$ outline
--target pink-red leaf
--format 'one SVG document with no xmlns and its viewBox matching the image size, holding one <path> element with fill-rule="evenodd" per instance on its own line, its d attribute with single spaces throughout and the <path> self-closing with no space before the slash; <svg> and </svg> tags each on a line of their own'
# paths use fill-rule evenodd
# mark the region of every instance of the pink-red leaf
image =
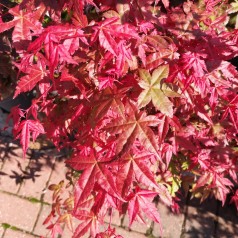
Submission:
<svg viewBox="0 0 238 238">
<path fill-rule="evenodd" d="M 121 155 L 125 153 L 132 148 L 134 142 L 137 138 L 141 142 L 147 150 L 155 154 L 156 157 L 161 161 L 160 156 L 158 152 L 158 143 L 154 133 L 150 127 L 151 126 L 153 127 L 158 125 L 159 120 L 156 116 L 148 115 L 147 117 L 146 113 L 134 111 L 132 105 L 127 107 L 130 113 L 127 118 L 119 118 L 107 125 L 105 129 L 111 133 L 115 134 L 119 134 L 119 139 L 118 137 L 117 143 L 116 154 L 121 154 Z"/>
<path fill-rule="evenodd" d="M 35 141 L 39 134 L 44 134 L 45 132 L 43 127 L 41 123 L 37 121 L 33 120 L 23 120 L 20 124 L 18 128 L 17 134 L 18 134 L 17 138 L 20 138 L 20 140 L 23 150 L 23 156 L 25 157 L 27 149 L 28 149 L 30 140 L 30 136 L 32 135 L 33 142 Z"/>
<path fill-rule="evenodd" d="M 12 38 L 14 42 L 22 40 L 30 40 L 32 35 L 31 30 L 35 33 L 40 33 L 42 29 L 41 23 L 39 22 L 37 18 L 40 17 L 38 13 L 42 11 L 41 7 L 38 8 L 35 12 L 28 12 L 24 10 L 20 9 L 20 5 L 18 5 L 8 11 L 10 12 L 9 13 L 13 15 L 14 19 L 11 21 L 3 23 L 4 22 L 0 23 L 0 33 L 5 31 L 14 27 L 13 36 Z"/>
<path fill-rule="evenodd" d="M 36 85 L 39 82 L 44 78 L 45 74 L 45 72 L 42 67 L 39 67 L 35 65 L 30 67 L 26 70 L 27 75 L 20 78 L 19 82 L 18 82 L 16 90 L 14 96 L 14 98 L 19 94 L 23 92 L 31 91 Z"/>
</svg>

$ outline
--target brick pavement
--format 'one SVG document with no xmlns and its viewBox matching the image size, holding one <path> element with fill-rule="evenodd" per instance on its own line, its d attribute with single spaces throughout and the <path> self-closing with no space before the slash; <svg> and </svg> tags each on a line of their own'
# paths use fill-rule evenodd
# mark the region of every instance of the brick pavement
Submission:
<svg viewBox="0 0 238 238">
<path fill-rule="evenodd" d="M 25 160 L 21 159 L 22 153 L 17 144 L 13 143 L 11 138 L 6 133 L 0 137 L 0 238 L 36 238 L 42 236 L 49 237 L 48 231 L 42 224 L 42 223 L 50 211 L 51 193 L 47 188 L 50 183 L 59 183 L 65 176 L 66 169 L 62 160 L 60 154 L 51 149 L 46 150 L 40 149 L 30 150 Z M 227 204 L 223 208 L 219 202 L 213 200 L 209 200 L 200 205 L 198 200 L 184 201 L 181 204 L 181 213 L 176 215 L 171 213 L 169 209 L 162 204 L 158 204 L 158 208 L 161 216 L 164 238 L 217 237 L 221 238 L 232 237 L 238 237 L 238 217 L 234 206 Z M 117 233 L 126 238 L 140 238 L 144 237 L 153 238 L 160 238 L 160 226 L 148 220 L 148 225 L 143 225 L 138 223 L 134 223 L 129 230 L 128 225 L 128 216 L 120 217 L 116 211 L 111 217 L 112 226 L 116 227 Z M 68 238 L 72 237 L 72 233 L 65 227 L 64 232 L 61 238 Z M 108 216 L 106 222 L 110 221 Z"/>
</svg>

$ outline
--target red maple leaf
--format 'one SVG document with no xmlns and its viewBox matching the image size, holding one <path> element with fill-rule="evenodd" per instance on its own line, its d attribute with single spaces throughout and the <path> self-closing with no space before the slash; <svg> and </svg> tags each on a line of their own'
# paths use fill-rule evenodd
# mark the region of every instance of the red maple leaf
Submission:
<svg viewBox="0 0 238 238">
<path fill-rule="evenodd" d="M 120 235 L 116 235 L 115 232 L 115 228 L 112 228 L 109 226 L 106 231 L 98 233 L 96 236 L 96 238 L 124 238 Z"/>
<path fill-rule="evenodd" d="M 81 174 L 77 183 L 75 186 L 75 208 L 76 210 L 79 204 L 88 198 L 92 192 L 96 183 L 104 190 L 112 196 L 116 197 L 120 199 L 115 184 L 115 179 L 112 174 L 107 168 L 105 163 L 103 161 L 103 155 L 101 155 L 94 150 L 90 148 L 88 157 L 83 155 L 75 157 L 68 161 L 67 162 L 72 168 L 76 170 L 83 171 L 83 173 Z"/>
<path fill-rule="evenodd" d="M 205 73 L 207 70 L 206 65 L 204 59 L 207 56 L 201 53 L 188 52 L 184 54 L 183 53 L 183 58 L 184 66 L 183 70 L 187 70 L 192 68 L 194 73 L 194 76 L 199 77 L 203 77 Z"/>
<path fill-rule="evenodd" d="M 20 79 L 18 82 L 14 96 L 14 98 L 18 95 L 23 92 L 31 91 L 36 85 L 39 82 L 43 79 L 46 74 L 42 66 L 33 65 L 33 66 L 26 69 L 25 73 L 27 73 L 27 75 L 20 78 Z"/>
<path fill-rule="evenodd" d="M 55 223 L 54 225 L 53 223 L 46 228 L 50 230 L 51 230 L 51 238 L 56 238 L 57 236 L 62 234 L 63 232 L 63 231 L 59 223 Z"/>
<path fill-rule="evenodd" d="M 95 100 L 94 105 L 92 112 L 90 116 L 90 120 L 92 127 L 95 127 L 96 122 L 100 121 L 108 112 L 109 110 L 113 108 L 114 113 L 115 113 L 123 117 L 124 117 L 124 104 L 122 103 L 122 99 L 126 91 L 125 89 L 119 90 L 115 88 L 111 89 L 110 88 L 106 88 L 106 89 L 102 91 L 102 93 L 98 95 L 97 99 Z"/>
<path fill-rule="evenodd" d="M 229 115 L 234 126 L 237 132 L 238 132 L 238 96 L 236 95 L 229 103 L 227 106 L 227 107 L 225 111 L 222 116 L 222 120 L 223 120 Z"/>
<path fill-rule="evenodd" d="M 94 29 L 94 33 L 92 34 L 91 43 L 92 45 L 98 39 L 101 46 L 102 47 L 110 52 L 115 56 L 119 55 L 119 50 L 118 43 L 116 39 L 117 38 L 122 38 L 123 40 L 128 39 L 134 38 L 138 38 L 138 36 L 136 32 L 133 27 L 128 24 L 120 25 L 122 24 L 117 24 L 118 20 L 118 18 L 117 17 L 113 17 L 108 19 L 107 19 L 100 23 L 99 26 L 95 26 Z"/>
<path fill-rule="evenodd" d="M 89 229 L 90 231 L 91 238 L 92 237 L 96 237 L 96 235 L 98 232 L 99 226 L 98 228 L 99 223 L 98 223 L 96 214 L 94 214 L 91 210 L 90 212 L 85 210 L 79 210 L 75 215 L 76 218 L 80 220 L 83 220 L 83 222 L 79 224 L 75 230 L 75 231 L 72 238 L 77 238 L 82 237 Z"/>
<path fill-rule="evenodd" d="M 26 10 L 20 9 L 20 5 L 18 5 L 8 11 L 8 12 L 14 16 L 14 20 L 7 22 L 1 22 L 0 25 L 0 33 L 10 29 L 14 27 L 13 35 L 12 38 L 14 42 L 22 40 L 30 40 L 32 36 L 32 31 L 35 33 L 41 33 L 42 29 L 42 25 L 41 24 L 38 20 L 40 18 L 44 8 L 43 6 L 38 7 L 37 11 L 32 12 L 32 11 L 27 12 Z"/>
<path fill-rule="evenodd" d="M 158 126 L 160 120 L 156 116 L 150 115 L 147 116 L 145 112 L 138 112 L 134 105 L 128 103 L 126 109 L 127 111 L 127 116 L 123 118 L 121 117 L 117 118 L 107 125 L 105 128 L 108 132 L 115 135 L 119 135 L 117 142 L 116 154 L 121 156 L 128 151 L 133 147 L 133 143 L 138 139 L 148 151 L 152 152 L 160 161 L 162 160 L 158 151 L 159 148 L 157 140 L 154 133 L 150 127 Z"/>
<path fill-rule="evenodd" d="M 155 206 L 151 201 L 151 200 L 158 194 L 154 192 L 149 190 L 144 190 L 137 188 L 134 194 L 131 194 L 130 201 L 129 199 L 128 209 L 129 219 L 130 221 L 129 226 L 131 226 L 131 225 L 135 219 L 137 219 L 141 220 L 141 211 L 143 211 L 149 218 L 158 223 L 161 224 L 160 217 L 158 210 Z M 162 232 L 162 227 L 160 226 L 161 234 Z"/>
<path fill-rule="evenodd" d="M 17 136 L 18 130 L 19 125 L 21 121 L 21 119 L 25 117 L 25 113 L 23 113 L 23 111 L 17 106 L 11 108 L 11 111 L 7 118 L 6 122 L 9 123 L 9 122 L 12 118 L 14 126 L 13 129 L 13 135 L 16 136 Z"/>
<path fill-rule="evenodd" d="M 119 168 L 116 179 L 117 183 L 117 187 L 121 194 L 123 198 L 129 194 L 127 193 L 131 191 L 132 183 L 135 179 L 143 188 L 145 186 L 149 188 L 153 188 L 154 191 L 161 195 L 161 199 L 167 204 L 171 204 L 172 200 L 166 188 L 162 186 L 155 181 L 155 177 L 151 170 L 149 169 L 152 165 L 150 160 L 152 153 L 137 151 L 133 151 L 133 153 L 129 153 L 124 156 L 123 157 L 118 164 L 118 168 Z"/>
<path fill-rule="evenodd" d="M 71 42 L 65 42 L 65 44 L 62 44 L 61 42 L 68 39 L 78 39 L 82 38 L 82 41 L 86 42 L 85 38 L 82 34 L 82 32 L 80 29 L 78 34 L 77 30 L 73 28 L 62 26 L 53 26 L 46 28 L 39 37 L 28 46 L 28 52 L 36 52 L 42 49 L 42 45 L 44 48 L 45 54 L 47 59 L 49 60 L 49 64 L 51 76 L 53 75 L 55 69 L 59 62 L 65 62 L 73 64 L 77 64 L 77 62 L 71 57 L 70 53 L 72 53 L 75 51 L 73 49 L 68 51 L 69 47 L 71 47 L 69 43 L 74 44 Z"/>
<path fill-rule="evenodd" d="M 53 191 L 53 204 L 51 213 L 46 220 L 50 225 L 52 238 L 61 232 L 59 223 L 64 223 L 71 227 L 71 217 L 78 219 L 80 223 L 74 234 L 75 238 L 82 237 L 90 230 L 90 237 L 117 237 L 110 227 L 104 232 L 99 232 L 99 223 L 103 222 L 108 211 L 116 209 L 121 214 L 129 213 L 130 225 L 134 220 L 143 221 L 144 215 L 160 223 L 160 216 L 152 200 L 158 198 L 177 211 L 176 195 L 182 185 L 193 188 L 193 192 L 202 194 L 202 200 L 212 194 L 224 204 L 227 196 L 237 184 L 237 164 L 238 98 L 237 94 L 238 74 L 233 62 L 232 58 L 238 55 L 238 31 L 231 21 L 227 30 L 227 21 L 235 5 L 225 1 L 211 0 L 205 1 L 202 7 L 195 1 L 188 1 L 174 8 L 174 1 L 162 0 L 143 0 L 131 1 L 95 0 L 63 0 L 57 1 L 37 0 L 23 1 L 4 1 L 7 6 L 1 5 L 0 33 L 5 32 L 0 40 L 0 75 L 3 68 L 5 78 L 14 81 L 10 71 L 17 67 L 20 75 L 14 96 L 34 89 L 36 95 L 29 108 L 25 110 L 14 108 L 10 116 L 14 123 L 13 132 L 15 137 L 20 139 L 25 157 L 32 136 L 33 142 L 38 135 L 45 132 L 58 149 L 68 149 L 73 152 L 66 164 L 73 169 L 70 180 L 73 192 L 70 196 L 71 202 L 63 199 L 62 190 L 70 188 L 62 183 L 50 187 Z M 237 190 L 232 199 L 237 206 Z M 8 61 L 14 61 L 13 68 L 9 67 Z M 6 93 L 1 89 L 2 96 Z M 10 10 L 8 6 L 15 6 Z"/>
<path fill-rule="evenodd" d="M 39 134 L 43 134 L 45 133 L 44 128 L 40 122 L 39 121 L 31 120 L 24 120 L 19 124 L 18 129 L 16 134 L 18 134 L 16 138 L 20 138 L 20 140 L 23 150 L 23 156 L 25 157 L 27 149 L 28 149 L 31 135 L 32 135 L 33 143 L 39 135 Z"/>
</svg>

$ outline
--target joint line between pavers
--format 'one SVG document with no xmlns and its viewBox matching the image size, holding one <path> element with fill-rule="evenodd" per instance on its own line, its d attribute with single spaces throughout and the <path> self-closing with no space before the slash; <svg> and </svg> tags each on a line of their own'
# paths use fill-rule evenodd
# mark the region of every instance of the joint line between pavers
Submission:
<svg viewBox="0 0 238 238">
<path fill-rule="evenodd" d="M 1 238 L 5 238 L 5 237 L 4 237 L 6 232 L 8 229 L 11 230 L 27 234 L 32 235 L 32 236 L 40 238 L 40 236 L 36 234 L 35 234 L 32 232 L 30 232 L 21 228 L 14 226 L 10 226 L 12 225 L 8 224 L 10 227 L 6 229 L 5 228 L 3 234 Z M 7 236 L 6 238 L 9 238 Z"/>
<path fill-rule="evenodd" d="M 40 217 L 40 215 L 43 209 L 43 204 L 41 203 L 39 211 L 36 218 L 35 222 L 31 231 L 32 232 L 34 232 L 35 229 Z"/>
<path fill-rule="evenodd" d="M 8 191 L 0 190 L 0 193 L 2 193 L 13 196 L 18 197 L 18 198 L 26 200 L 30 202 L 34 203 L 35 202 L 35 203 L 39 203 L 45 205 L 50 205 L 50 204 L 41 200 L 36 199 L 33 197 L 29 197 L 13 193 L 12 193 Z M 33 202 L 31 201 L 31 199 L 35 199 L 36 200 Z"/>
<path fill-rule="evenodd" d="M 39 212 L 38 214 L 32 230 L 32 232 L 34 231 L 39 220 L 41 212 L 42 212 L 43 208 L 43 203 L 45 194 L 43 193 L 42 192 L 40 199 L 40 201 L 42 201 Z M 48 179 L 46 183 L 46 189 L 48 188 L 50 180 L 52 176 L 53 171 L 55 167 L 56 160 L 55 158 L 53 165 Z"/>
<path fill-rule="evenodd" d="M 125 215 L 122 215 L 122 218 L 120 220 L 120 226 L 118 226 L 123 228 L 124 218 L 125 220 Z"/>
<path fill-rule="evenodd" d="M 154 226 L 155 222 L 153 221 L 152 221 L 149 228 L 148 228 L 146 232 L 146 236 L 153 237 L 155 236 L 153 236 Z"/>
<path fill-rule="evenodd" d="M 54 158 L 54 160 L 52 168 L 48 179 L 46 183 L 45 188 L 47 189 L 49 185 L 51 177 L 52 177 L 53 171 L 55 167 L 56 162 L 56 158 Z M 40 215 L 43 209 L 43 202 L 41 204 L 40 210 L 38 214 L 34 225 L 32 231 L 32 233 L 35 229 L 40 217 Z M 44 200 L 44 198 L 45 194 L 43 194 L 45 193 L 41 194 L 40 201 L 45 201 Z M 48 205 L 50 205 L 49 203 Z"/>
<path fill-rule="evenodd" d="M 54 156 L 54 160 L 52 168 L 49 176 L 45 186 L 45 189 L 48 189 L 49 184 L 53 173 L 54 168 L 55 170 L 56 159 Z M 40 200 L 41 198 L 42 202 L 44 199 L 45 193 L 42 193 L 41 196 Z"/>
<path fill-rule="evenodd" d="M 5 232 L 6 234 L 6 230 L 5 228 L 1 237 L 2 238 L 4 238 Z"/>
</svg>

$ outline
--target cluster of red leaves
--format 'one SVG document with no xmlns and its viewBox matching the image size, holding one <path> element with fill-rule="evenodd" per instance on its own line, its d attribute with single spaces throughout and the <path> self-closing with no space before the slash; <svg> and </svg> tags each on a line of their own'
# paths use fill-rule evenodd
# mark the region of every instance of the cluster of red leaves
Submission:
<svg viewBox="0 0 238 238">
<path fill-rule="evenodd" d="M 54 191 L 54 203 L 52 211 L 46 221 L 50 223 L 48 228 L 52 230 L 52 237 L 61 232 L 60 223 L 65 222 L 70 228 L 72 216 L 81 221 L 74 233 L 73 237 L 81 237 L 89 230 L 92 237 L 118 237 L 110 227 L 104 232 L 100 232 L 99 224 L 103 222 L 108 210 L 118 210 L 120 214 L 129 213 L 130 226 L 135 220 L 143 222 L 144 215 L 156 222 L 160 223 L 159 213 L 153 202 L 155 197 L 177 210 L 177 192 L 181 185 L 187 186 L 194 195 L 200 195 L 202 201 L 212 194 L 224 204 L 229 193 L 233 193 L 232 201 L 237 205 L 238 193 L 235 189 L 238 183 L 237 176 L 238 167 L 237 146 L 238 120 L 238 73 L 236 68 L 228 61 L 238 55 L 238 31 L 228 27 L 230 7 L 228 1 L 206 0 L 195 3 L 188 1 L 176 7 L 169 5 L 169 1 L 137 0 L 114 1 L 110 0 L 67 0 L 51 1 L 25 0 L 3 13 L 11 16 L 11 20 L 0 20 L 0 32 L 12 30 L 12 46 L 18 54 L 15 64 L 19 71 L 19 78 L 15 92 L 15 96 L 35 89 L 37 95 L 30 108 L 25 111 L 15 107 L 11 115 L 15 124 L 13 134 L 20 139 L 25 155 L 31 136 L 34 141 L 39 134 L 46 134 L 58 149 L 67 148 L 72 151 L 72 156 L 66 160 L 66 165 L 81 173 L 74 182 L 74 192 L 62 204 L 59 195 L 63 185 L 52 185 L 50 189 Z"/>
</svg>

